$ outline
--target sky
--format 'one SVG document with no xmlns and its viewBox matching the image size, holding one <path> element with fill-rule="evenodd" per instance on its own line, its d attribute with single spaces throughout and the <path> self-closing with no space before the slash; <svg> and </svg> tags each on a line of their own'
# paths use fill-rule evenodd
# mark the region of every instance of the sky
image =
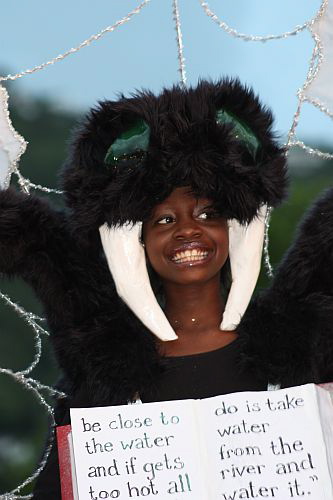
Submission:
<svg viewBox="0 0 333 500">
<path fill-rule="evenodd" d="M 176 38 L 172 14 L 172 0 L 152 0 L 127 23 L 68 58 L 33 74 L 24 76 L 14 83 L 15 88 L 24 93 L 50 97 L 60 108 L 86 110 L 101 99 L 113 99 L 120 93 L 127 95 L 139 88 L 151 89 L 156 92 L 179 81 Z M 296 93 L 305 79 L 314 43 L 308 31 L 286 39 L 262 43 L 239 40 L 227 34 L 205 14 L 198 0 L 179 0 L 179 6 L 188 83 L 195 85 L 199 78 L 217 79 L 222 76 L 237 76 L 243 82 L 253 87 L 264 103 L 271 107 L 276 118 L 276 130 L 283 140 L 289 130 L 297 105 Z M 52 2 L 37 0 L 12 0 L 1 5 L 0 32 L 0 66 L 2 74 L 15 73 L 42 63 L 77 45 L 87 38 L 119 20 L 139 4 L 141 0 L 59 0 Z M 320 5 L 321 0 L 208 0 L 209 7 L 224 21 L 239 32 L 258 34 L 276 34 L 291 30 L 314 16 Z M 304 105 L 297 135 L 309 143 L 332 144 L 332 121 L 310 105 Z"/>
</svg>

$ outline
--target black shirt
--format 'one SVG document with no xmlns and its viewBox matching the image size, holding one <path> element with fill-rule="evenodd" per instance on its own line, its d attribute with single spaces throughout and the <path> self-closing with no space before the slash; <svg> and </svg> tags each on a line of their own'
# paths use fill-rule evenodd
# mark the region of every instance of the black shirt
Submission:
<svg viewBox="0 0 333 500">
<path fill-rule="evenodd" d="M 155 385 L 148 391 L 140 395 L 142 402 L 149 402 L 173 400 L 188 399 L 200 399 L 234 392 L 251 391 L 259 391 L 267 389 L 267 383 L 258 380 L 254 373 L 248 373 L 241 370 L 239 364 L 240 345 L 239 338 L 221 348 L 204 353 L 183 356 L 171 357 L 164 357 L 163 362 L 164 370 L 160 377 L 155 381 Z"/>
</svg>

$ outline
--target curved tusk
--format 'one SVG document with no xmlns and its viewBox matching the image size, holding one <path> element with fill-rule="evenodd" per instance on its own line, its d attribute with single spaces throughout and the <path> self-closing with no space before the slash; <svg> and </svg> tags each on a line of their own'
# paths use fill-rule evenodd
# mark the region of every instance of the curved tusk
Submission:
<svg viewBox="0 0 333 500">
<path fill-rule="evenodd" d="M 229 221 L 229 254 L 232 278 L 232 283 L 228 297 L 220 329 L 227 331 L 234 330 L 238 325 L 251 299 L 260 271 L 265 228 L 265 219 L 267 211 L 267 206 L 263 205 L 259 210 L 257 216 L 247 225 L 242 225 L 235 219 Z"/>
<path fill-rule="evenodd" d="M 178 338 L 158 303 L 151 287 L 146 265 L 146 261 L 144 249 L 140 243 L 140 238 L 142 227 L 142 223 L 132 224 L 128 223 L 120 227 L 110 228 L 106 223 L 99 228 L 102 244 L 109 268 L 114 280 L 118 294 L 145 326 L 162 341 L 172 341 Z"/>
</svg>

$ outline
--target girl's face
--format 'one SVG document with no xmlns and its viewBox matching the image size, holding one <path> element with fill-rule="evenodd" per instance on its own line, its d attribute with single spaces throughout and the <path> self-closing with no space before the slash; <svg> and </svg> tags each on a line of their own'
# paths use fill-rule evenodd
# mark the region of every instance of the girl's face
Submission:
<svg viewBox="0 0 333 500">
<path fill-rule="evenodd" d="M 210 199 L 194 197 L 188 186 L 174 189 L 168 198 L 154 208 L 150 218 L 143 224 L 143 235 L 147 256 L 153 268 L 164 282 L 171 282 L 179 284 L 191 284 L 205 282 L 215 277 L 219 279 L 220 272 L 228 257 L 229 242 L 227 221 L 213 210 Z"/>
</svg>

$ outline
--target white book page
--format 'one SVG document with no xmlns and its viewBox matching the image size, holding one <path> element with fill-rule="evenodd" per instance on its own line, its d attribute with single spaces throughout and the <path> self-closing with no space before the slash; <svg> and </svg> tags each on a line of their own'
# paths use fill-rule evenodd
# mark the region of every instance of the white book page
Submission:
<svg viewBox="0 0 333 500">
<path fill-rule="evenodd" d="M 325 447 L 320 423 L 315 385 L 308 385 L 267 392 L 246 392 L 211 398 L 198 402 L 199 420 L 204 431 L 201 445 L 206 457 L 208 482 L 212 489 L 212 498 L 221 500 L 260 499 L 288 500 L 301 497 L 314 500 L 333 500 L 333 490 L 327 463 Z"/>
<path fill-rule="evenodd" d="M 324 386 L 323 388 L 316 386 L 316 391 L 318 399 L 318 405 L 321 418 L 323 433 L 324 431 L 324 439 L 326 446 L 326 453 L 332 484 L 333 482 L 333 397 L 333 393 Z"/>
<path fill-rule="evenodd" d="M 160 500 L 202 500 L 207 498 L 204 490 L 202 474 L 198 452 L 196 420 L 194 416 L 194 400 L 181 401 L 97 408 L 71 409 L 71 420 L 76 473 L 80 500 L 144 498 L 145 497 Z"/>
</svg>

